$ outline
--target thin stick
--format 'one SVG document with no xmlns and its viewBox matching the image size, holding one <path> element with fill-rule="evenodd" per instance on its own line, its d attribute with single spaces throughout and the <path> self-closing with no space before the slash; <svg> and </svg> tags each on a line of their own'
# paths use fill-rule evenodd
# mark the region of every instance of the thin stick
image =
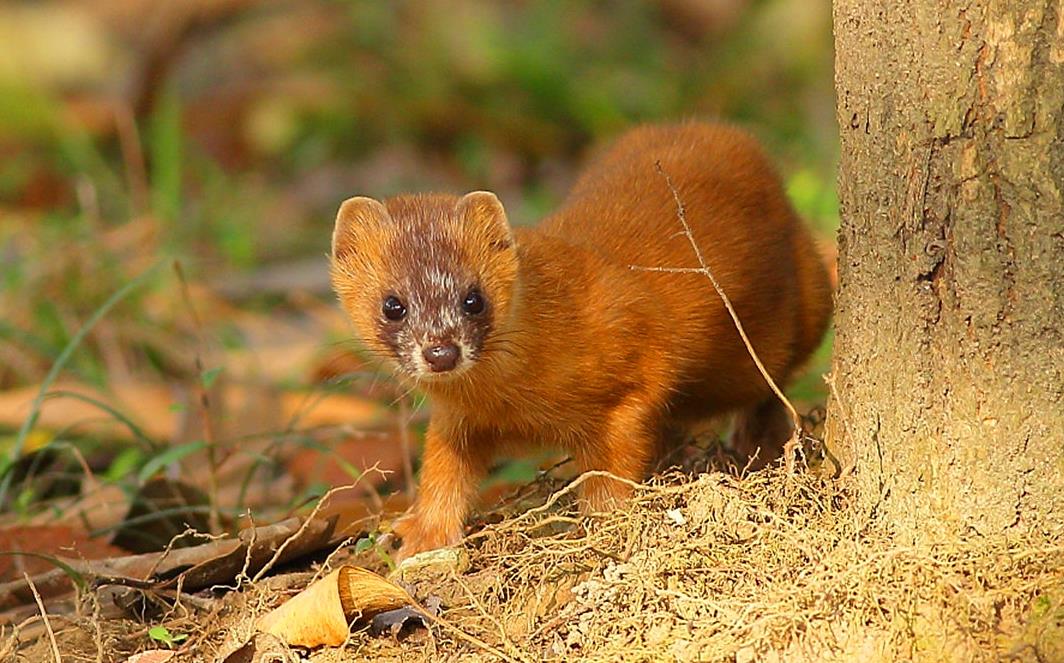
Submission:
<svg viewBox="0 0 1064 663">
<path fill-rule="evenodd" d="M 275 565 L 289 545 L 293 541 L 303 534 L 311 522 L 332 495 L 340 491 L 353 489 L 357 487 L 363 477 L 370 472 L 380 471 L 375 463 L 371 468 L 367 469 L 354 483 L 335 487 L 325 493 L 302 523 L 298 530 L 284 541 L 277 549 L 271 558 L 255 575 L 251 580 L 252 585 L 257 582 Z"/>
<path fill-rule="evenodd" d="M 84 491 L 90 493 L 96 492 L 102 489 L 100 483 L 96 478 L 92 470 L 80 450 L 72 444 L 68 447 L 78 463 L 84 474 L 87 487 Z M 110 515 L 116 511 L 116 506 L 109 501 L 105 501 L 103 507 L 107 514 Z"/>
<path fill-rule="evenodd" d="M 91 620 L 92 619 L 94 634 L 94 640 L 97 650 L 95 663 L 103 663 L 104 657 L 104 650 L 102 629 L 101 608 L 98 592 L 90 592 L 90 597 L 93 608 Z"/>
<path fill-rule="evenodd" d="M 35 585 L 29 575 L 23 571 L 23 577 L 30 588 L 40 612 L 49 638 L 54 658 L 56 663 L 62 663 L 62 661 L 57 642 L 46 610 L 40 595 Z"/>
<path fill-rule="evenodd" d="M 529 516 L 548 510 L 562 497 L 572 492 L 584 482 L 597 477 L 607 478 L 624 484 L 636 490 L 644 490 L 649 487 L 645 485 L 603 470 L 592 470 L 585 472 L 561 489 L 551 495 L 544 504 L 529 509 L 514 519 L 514 523 Z"/>
<path fill-rule="evenodd" d="M 7 626 L 0 626 L 0 660 L 15 660 L 12 657 L 18 642 L 19 632 L 19 626 L 15 624 L 12 628 L 12 632 L 10 636 L 7 633 Z"/>
<path fill-rule="evenodd" d="M 467 633 L 447 620 L 440 616 L 434 615 L 415 601 L 411 604 L 419 613 L 430 621 L 445 628 L 460 639 L 494 655 L 504 661 L 516 661 L 516 659 L 476 637 Z"/>
<path fill-rule="evenodd" d="M 673 494 L 685 490 L 685 486 L 654 486 L 633 481 L 604 470 L 590 470 L 581 474 L 563 487 L 550 495 L 544 504 L 531 508 L 508 520 L 504 520 L 500 523 L 488 526 L 467 536 L 463 541 L 467 544 L 477 539 L 489 536 L 490 532 L 495 531 L 503 527 L 513 527 L 534 515 L 548 510 L 563 497 L 573 492 L 586 481 L 597 477 L 610 479 L 624 484 L 637 491 L 650 491 L 656 494 Z M 544 523 L 537 523 L 536 527 L 540 526 Z"/>
<path fill-rule="evenodd" d="M 211 591 L 218 589 L 225 589 L 235 591 L 239 591 L 242 585 L 246 582 L 250 582 L 251 578 L 248 574 L 251 565 L 254 548 L 257 542 L 257 530 L 253 516 L 249 507 L 245 513 L 249 523 L 247 527 L 242 530 L 250 532 L 249 539 L 245 545 L 245 552 L 243 565 L 239 573 L 235 576 L 234 580 L 235 584 L 231 586 L 223 584 L 212 585 Z"/>
<path fill-rule="evenodd" d="M 767 371 L 753 347 L 737 314 L 729 299 L 711 271 L 694 236 L 686 217 L 686 209 L 671 178 L 663 169 L 660 161 L 655 161 L 655 168 L 664 179 L 675 201 L 678 219 L 684 228 L 682 234 L 686 236 L 699 264 L 699 268 L 643 267 L 631 266 L 632 269 L 677 273 L 698 273 L 707 277 L 726 308 L 752 360 L 770 388 L 787 409 L 794 425 L 794 432 L 785 445 L 785 461 L 788 472 L 793 472 L 793 452 L 802 433 L 802 420 L 797 411 Z"/>
<path fill-rule="evenodd" d="M 197 537 L 212 541 L 224 538 L 223 535 L 202 534 L 193 528 L 187 527 L 183 532 L 176 534 L 172 537 L 148 570 L 143 576 L 144 581 L 148 581 L 156 572 L 158 568 L 165 560 L 168 555 L 172 552 L 175 545 L 179 540 L 185 537 Z"/>
<path fill-rule="evenodd" d="M 182 298 L 192 317 L 196 334 L 197 350 L 194 354 L 194 362 L 197 373 L 197 381 L 198 401 L 203 419 L 204 435 L 208 464 L 207 472 L 209 508 L 209 525 L 212 535 L 222 532 L 219 502 L 218 469 L 219 465 L 217 440 L 212 420 L 208 390 L 203 381 L 204 367 L 201 354 L 205 347 L 202 323 L 193 303 L 186 278 L 180 262 L 175 260 L 173 266 L 181 287 Z"/>
<path fill-rule="evenodd" d="M 244 562 L 241 570 L 235 579 L 236 585 L 233 591 L 238 591 L 244 582 L 250 582 L 251 578 L 248 573 L 252 562 L 252 554 L 257 541 L 257 530 L 251 509 L 247 508 L 246 513 L 251 534 L 247 543 Z"/>
<path fill-rule="evenodd" d="M 486 610 L 478 600 L 473 592 L 457 573 L 452 567 L 451 572 L 451 577 L 461 588 L 464 591 L 472 605 L 485 617 L 494 624 L 498 630 L 501 641 L 512 656 L 517 650 L 507 633 L 505 628 L 499 619 Z"/>
<path fill-rule="evenodd" d="M 833 371 L 821 377 L 829 388 L 831 396 L 835 399 L 838 404 L 838 412 L 844 428 L 849 439 L 855 439 L 852 435 L 848 422 L 845 408 L 841 398 L 838 393 L 835 383 Z M 835 467 L 835 474 L 833 478 L 837 479 L 842 476 L 844 468 L 839 460 L 830 449 L 827 444 L 827 436 L 825 431 L 824 438 L 821 442 L 820 447 L 826 457 Z M 845 470 L 848 475 L 854 468 L 851 466 Z"/>
<path fill-rule="evenodd" d="M 332 562 L 334 557 L 338 556 L 345 551 L 347 547 L 356 542 L 355 537 L 348 537 L 341 542 L 337 546 L 333 551 L 329 553 L 318 569 L 307 584 L 308 586 L 316 582 L 333 570 Z"/>
</svg>

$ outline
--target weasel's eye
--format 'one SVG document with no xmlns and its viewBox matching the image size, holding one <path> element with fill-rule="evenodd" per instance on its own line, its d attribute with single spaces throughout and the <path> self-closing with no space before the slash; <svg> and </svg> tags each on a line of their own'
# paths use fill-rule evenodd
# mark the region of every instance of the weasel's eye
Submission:
<svg viewBox="0 0 1064 663">
<path fill-rule="evenodd" d="M 406 316 L 407 310 L 405 304 L 398 298 L 394 296 L 389 296 L 384 301 L 382 307 L 383 314 L 388 320 L 395 321 L 400 321 Z"/>
<path fill-rule="evenodd" d="M 465 313 L 471 315 L 476 315 L 482 313 L 485 308 L 485 301 L 479 290 L 472 289 L 466 295 L 462 303 L 462 308 Z"/>
</svg>

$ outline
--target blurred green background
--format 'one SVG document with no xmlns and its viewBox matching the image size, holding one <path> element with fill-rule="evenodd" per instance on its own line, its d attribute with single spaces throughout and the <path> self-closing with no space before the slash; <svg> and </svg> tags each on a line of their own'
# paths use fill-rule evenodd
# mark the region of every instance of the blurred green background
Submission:
<svg viewBox="0 0 1064 663">
<path fill-rule="evenodd" d="M 212 387 L 219 374 L 235 383 L 308 384 L 336 374 L 321 357 L 344 341 L 344 328 L 332 317 L 325 258 L 337 203 L 355 193 L 379 197 L 407 190 L 495 190 L 516 223 L 532 223 L 559 204 L 588 150 L 636 123 L 713 116 L 743 124 L 761 138 L 779 165 L 796 206 L 829 245 L 838 220 L 834 186 L 836 151 L 829 0 L 673 0 L 623 1 L 323 0 L 65 0 L 0 4 L 0 392 L 38 387 L 65 348 L 72 347 L 60 377 L 112 393 L 116 382 Z M 0 420 L 0 448 L 10 475 L 13 456 L 32 446 L 34 426 L 20 432 L 13 415 Z M 41 446 L 72 440 L 82 451 L 108 445 L 72 425 L 40 433 Z M 808 404 L 823 398 L 817 374 L 826 369 L 827 345 L 794 392 Z M 156 265 L 81 338 L 77 332 L 112 296 Z M 121 453 L 112 449 L 89 466 L 112 470 Z M 142 471 L 153 455 L 147 452 L 121 466 Z M 165 442 L 196 439 L 188 431 Z M 175 395 L 170 410 L 186 407 Z"/>
</svg>

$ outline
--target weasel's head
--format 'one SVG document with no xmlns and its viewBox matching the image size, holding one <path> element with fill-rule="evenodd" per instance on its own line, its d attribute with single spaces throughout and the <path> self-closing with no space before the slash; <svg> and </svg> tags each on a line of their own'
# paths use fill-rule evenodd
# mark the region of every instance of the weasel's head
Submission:
<svg viewBox="0 0 1064 663">
<path fill-rule="evenodd" d="M 470 369 L 494 347 L 493 341 L 502 342 L 497 336 L 511 314 L 518 262 L 515 244 L 503 207 L 492 192 L 473 192 L 461 197 L 437 194 L 394 197 L 383 202 L 364 197 L 349 198 L 340 207 L 333 235 L 331 269 L 333 287 L 364 343 L 376 354 L 392 359 L 402 372 L 420 381 L 445 381 Z"/>
</svg>

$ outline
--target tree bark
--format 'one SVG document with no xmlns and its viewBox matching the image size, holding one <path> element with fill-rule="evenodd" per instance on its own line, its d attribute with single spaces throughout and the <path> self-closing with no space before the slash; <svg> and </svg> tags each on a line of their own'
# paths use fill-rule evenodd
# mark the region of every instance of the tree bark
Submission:
<svg viewBox="0 0 1064 663">
<path fill-rule="evenodd" d="M 828 443 L 853 473 L 858 500 L 904 539 L 933 540 L 959 533 L 997 534 L 1018 528 L 1059 532 L 1064 522 L 1064 0 L 835 0 L 837 113 L 841 131 L 839 271 L 832 401 L 829 408 Z"/>
</svg>

